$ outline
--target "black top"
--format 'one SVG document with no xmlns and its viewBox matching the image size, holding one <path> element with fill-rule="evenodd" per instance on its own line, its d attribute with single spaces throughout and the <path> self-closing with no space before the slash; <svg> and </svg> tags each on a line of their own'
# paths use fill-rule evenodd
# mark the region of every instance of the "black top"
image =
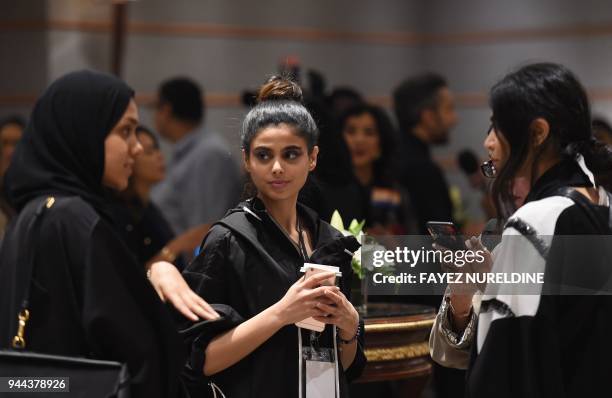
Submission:
<svg viewBox="0 0 612 398">
<path fill-rule="evenodd" d="M 407 191 L 401 186 L 396 186 L 390 187 L 373 185 L 366 187 L 361 187 L 366 193 L 368 200 L 368 205 L 365 228 L 367 228 L 379 226 L 385 228 L 390 235 L 407 235 L 419 233 L 417 222 Z"/>
<path fill-rule="evenodd" d="M 125 112 L 133 92 L 125 83 L 110 75 L 87 71 L 72 72 L 55 81 L 37 101 L 22 140 L 17 146 L 5 180 L 6 195 L 20 213 L 6 232 L 0 251 L 0 347 L 7 348 L 17 330 L 17 318 L 24 292 L 20 290 L 21 262 L 27 258 L 26 253 L 33 252 L 35 257 L 29 309 L 31 314 L 26 329 L 26 348 L 37 352 L 111 360 L 127 363 L 132 379 L 132 397 L 171 397 L 177 395 L 181 357 L 180 343 L 172 320 L 140 267 L 133 259 L 111 224 L 107 192 L 103 185 L 105 139 Z M 40 221 L 29 234 L 28 229 L 37 208 L 47 196 L 56 196 L 56 203 L 42 214 Z"/>
<path fill-rule="evenodd" d="M 342 180 L 329 181 L 310 175 L 305 186 L 300 192 L 299 201 L 310 208 L 316 211 L 320 218 L 326 221 L 330 220 L 332 215 L 335 210 L 339 212 L 346 226 L 354 219 L 360 222 L 367 218 L 368 192 L 359 183 L 351 173 Z"/>
<path fill-rule="evenodd" d="M 448 185 L 441 169 L 432 159 L 429 146 L 410 132 L 404 138 L 401 177 L 400 182 L 406 187 L 414 208 L 418 222 L 419 234 L 427 235 L 426 221 L 452 221 L 452 203 L 450 198 Z"/>
<path fill-rule="evenodd" d="M 515 296 L 504 309 L 505 315 L 488 323 L 488 331 L 480 343 L 482 347 L 477 354 L 477 344 L 473 344 L 472 357 L 467 380 L 467 395 L 471 397 L 577 397 L 596 396 L 609 389 L 609 378 L 612 373 L 612 346 L 608 343 L 612 322 L 612 298 L 609 290 L 603 294 L 564 295 L 561 289 L 578 287 L 583 284 L 591 289 L 598 286 L 603 287 L 612 277 L 610 265 L 612 250 L 601 243 L 609 242 L 609 236 L 603 239 L 593 236 L 602 234 L 601 228 L 590 220 L 579 206 L 555 195 L 558 189 L 564 187 L 587 187 L 592 185 L 586 176 L 573 160 L 565 160 L 548 170 L 534 185 L 527 197 L 527 202 L 510 220 L 519 218 L 541 237 L 540 231 L 549 228 L 554 231 L 554 236 L 541 261 L 545 264 L 543 292 L 536 301 L 533 296 Z M 500 311 L 496 303 L 504 298 L 483 301 L 481 312 Z M 594 212 L 607 224 L 610 210 L 604 206 L 593 205 Z"/>
<path fill-rule="evenodd" d="M 592 187 L 593 185 L 586 174 L 584 173 L 576 162 L 570 159 L 565 159 L 549 169 L 534 183 L 527 196 L 524 203 L 528 203 L 534 201 L 542 199 L 555 195 L 560 187 Z"/>
<path fill-rule="evenodd" d="M 302 276 L 299 270 L 303 265 L 304 261 L 297 249 L 268 214 L 258 198 L 242 203 L 223 220 L 246 207 L 254 214 L 244 213 L 246 226 L 254 229 L 258 241 L 273 260 L 267 260 L 245 239 L 223 225 L 213 226 L 204 241 L 201 254 L 184 270 L 184 276 L 192 288 L 210 304 L 225 304 L 215 307 L 222 315 L 221 320 L 196 324 L 186 323 L 183 332 L 186 344 L 191 348 L 191 357 L 187 367 L 187 372 L 192 381 L 192 392 L 207 390 L 202 385 L 204 378 L 202 373 L 205 349 L 212 338 L 261 312 L 281 299 L 289 288 Z M 252 353 L 236 364 L 213 376 L 212 380 L 221 388 L 227 397 L 272 397 L 285 398 L 298 396 L 298 330 L 293 324 L 282 328 Z M 310 258 L 311 261 L 340 267 L 342 274 L 340 285 L 341 290 L 350 300 L 350 284 L 352 276 L 351 257 L 344 252 L 347 242 L 333 227 L 318 218 L 316 214 L 306 207 L 298 205 L 298 214 L 305 227 L 311 234 L 314 250 Z M 341 397 L 347 397 L 347 381 L 358 376 L 365 365 L 362 339 L 360 339 L 356 356 L 351 366 L 344 372 L 339 362 Z M 327 326 L 322 336 L 327 336 L 332 327 Z"/>
<path fill-rule="evenodd" d="M 27 233 L 27 227 L 34 214 L 35 205 L 46 197 L 34 198 L 21 212 L 6 234 L 0 252 L 0 347 L 8 348 L 17 328 L 17 315 L 20 308 L 22 291 L 18 291 L 20 262 L 27 258 L 25 253 L 35 250 L 35 262 L 29 309 L 30 319 L 26 328 L 26 348 L 35 352 L 109 360 L 127 363 L 132 379 L 132 397 L 173 397 L 177 395 L 178 375 L 182 362 L 181 345 L 171 318 L 144 274 L 144 270 L 132 260 L 128 251 L 108 223 L 97 214 L 92 207 L 78 196 L 58 198 L 54 206 L 46 210 L 36 231 L 39 238 L 35 243 Z"/>
<path fill-rule="evenodd" d="M 174 232 L 168 222 L 159 209 L 152 201 L 145 205 L 138 199 L 134 199 L 129 204 L 117 199 L 112 207 L 113 221 L 120 235 L 138 263 L 143 266 L 152 258 L 160 252 L 175 236 Z M 182 256 L 178 256 L 174 262 L 177 267 L 182 270 L 185 264 Z"/>
</svg>

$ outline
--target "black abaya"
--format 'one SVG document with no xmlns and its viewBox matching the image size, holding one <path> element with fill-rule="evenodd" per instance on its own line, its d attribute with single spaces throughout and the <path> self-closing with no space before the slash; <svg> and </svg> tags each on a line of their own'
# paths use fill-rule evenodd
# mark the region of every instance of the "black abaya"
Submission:
<svg viewBox="0 0 612 398">
<path fill-rule="evenodd" d="M 7 348 L 16 332 L 16 323 L 22 296 L 18 282 L 20 266 L 29 252 L 34 251 L 34 271 L 29 309 L 30 319 L 26 328 L 26 349 L 38 352 L 119 361 L 127 364 L 132 378 L 132 397 L 169 397 L 178 395 L 178 375 L 182 362 L 180 345 L 172 320 L 139 266 L 116 234 L 108 218 L 107 199 L 101 183 L 104 167 L 104 140 L 123 114 L 133 94 L 132 90 L 117 78 L 93 72 L 83 71 L 69 74 L 54 82 L 37 102 L 22 141 L 17 148 L 5 182 L 6 195 L 19 214 L 7 231 L 0 252 L 0 348 Z M 46 210 L 36 227 L 29 233 L 27 227 L 34 216 L 34 211 L 49 195 L 56 198 L 55 204 Z"/>
</svg>

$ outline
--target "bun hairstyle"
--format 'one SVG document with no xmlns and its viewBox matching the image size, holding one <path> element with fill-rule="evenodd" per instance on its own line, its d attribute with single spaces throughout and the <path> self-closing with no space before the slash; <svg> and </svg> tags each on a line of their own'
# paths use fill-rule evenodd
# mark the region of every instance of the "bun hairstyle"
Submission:
<svg viewBox="0 0 612 398">
<path fill-rule="evenodd" d="M 259 132 L 267 127 L 285 124 L 293 128 L 297 134 L 306 140 L 308 151 L 312 151 L 317 142 L 319 133 L 315 121 L 303 104 L 303 97 L 302 90 L 298 84 L 285 77 L 271 76 L 259 90 L 257 96 L 257 103 L 248 113 L 243 122 L 241 132 L 241 141 L 243 150 L 249 155 L 251 142 Z"/>
<path fill-rule="evenodd" d="M 283 78 L 279 76 L 271 76 L 264 85 L 261 86 L 257 94 L 256 102 L 260 103 L 265 101 L 280 100 L 294 101 L 299 103 L 303 103 L 303 95 L 302 90 L 299 85 L 289 79 Z"/>
</svg>

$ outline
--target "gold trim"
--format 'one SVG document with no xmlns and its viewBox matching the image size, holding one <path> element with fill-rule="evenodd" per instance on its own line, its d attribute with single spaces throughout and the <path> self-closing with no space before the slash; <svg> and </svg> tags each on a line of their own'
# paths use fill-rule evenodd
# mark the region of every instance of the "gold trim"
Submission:
<svg viewBox="0 0 612 398">
<path fill-rule="evenodd" d="M 55 202 L 55 198 L 53 197 L 48 197 L 46 203 L 46 207 L 47 209 L 51 208 L 54 204 Z"/>
<path fill-rule="evenodd" d="M 380 333 L 389 332 L 404 331 L 408 331 L 431 328 L 434 323 L 434 319 L 428 319 L 424 320 L 408 322 L 396 322 L 392 323 L 372 324 L 366 324 L 365 329 L 366 333 Z"/>
<path fill-rule="evenodd" d="M 415 358 L 429 355 L 429 345 L 427 341 L 419 343 L 413 343 L 408 345 L 389 348 L 377 348 L 365 349 L 365 355 L 368 361 L 377 362 L 402 360 Z"/>
</svg>

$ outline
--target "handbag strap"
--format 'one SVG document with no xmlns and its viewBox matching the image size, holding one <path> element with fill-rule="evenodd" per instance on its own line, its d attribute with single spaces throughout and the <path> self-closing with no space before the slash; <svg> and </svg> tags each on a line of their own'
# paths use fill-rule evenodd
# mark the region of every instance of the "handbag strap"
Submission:
<svg viewBox="0 0 612 398">
<path fill-rule="evenodd" d="M 557 195 L 566 197 L 572 200 L 586 215 L 593 224 L 598 226 L 604 235 L 612 232 L 612 193 L 606 192 L 608 197 L 609 213 L 608 224 L 601 220 L 601 217 L 594 207 L 595 205 L 583 195 L 571 187 L 564 187 L 557 190 Z"/>
<path fill-rule="evenodd" d="M 18 315 L 18 327 L 17 332 L 12 341 L 12 347 L 15 349 L 24 349 L 26 345 L 25 338 L 25 328 L 30 316 L 29 306 L 30 296 L 30 292 L 35 265 L 35 258 L 36 248 L 34 247 L 39 241 L 39 229 L 36 229 L 40 221 L 42 215 L 45 210 L 51 208 L 55 202 L 55 198 L 50 196 L 36 205 L 34 215 L 29 222 L 26 233 L 26 246 L 30 244 L 30 250 L 27 251 L 25 263 L 22 266 L 22 287 L 17 286 L 16 291 L 23 291 L 21 303 Z"/>
</svg>

